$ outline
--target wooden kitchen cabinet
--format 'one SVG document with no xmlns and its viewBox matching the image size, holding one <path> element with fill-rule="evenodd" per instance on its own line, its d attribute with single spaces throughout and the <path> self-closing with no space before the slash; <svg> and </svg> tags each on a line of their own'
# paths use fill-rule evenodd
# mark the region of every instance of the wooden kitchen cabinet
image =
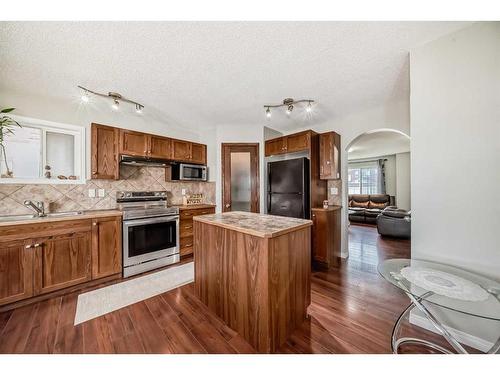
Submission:
<svg viewBox="0 0 500 375">
<path fill-rule="evenodd" d="M 15 241 L 0 242 L 0 305 L 6 304 L 31 297 L 33 294 L 33 253 L 30 249 L 26 248 L 26 244 L 24 240 L 13 240 Z"/>
<path fill-rule="evenodd" d="M 93 219 L 92 224 L 92 279 L 96 279 L 120 273 L 122 272 L 122 222 L 120 217 L 106 217 Z"/>
<path fill-rule="evenodd" d="M 290 135 L 286 137 L 286 143 L 285 148 L 286 152 L 295 152 L 307 150 L 310 148 L 311 140 L 311 131 L 302 132 Z"/>
<path fill-rule="evenodd" d="M 195 143 L 191 143 L 191 152 L 190 161 L 195 164 L 206 164 L 206 145 L 202 144 Z"/>
<path fill-rule="evenodd" d="M 340 214 L 341 210 L 340 207 L 334 206 L 327 209 L 319 208 L 312 208 L 312 215 L 313 226 L 312 233 L 312 254 L 313 264 L 320 267 L 329 268 L 339 263 L 341 240 L 340 236 L 341 232 Z"/>
<path fill-rule="evenodd" d="M 279 137 L 265 142 L 265 156 L 279 155 L 280 154 L 286 153 L 286 144 L 285 142 L 286 138 L 284 137 Z"/>
<path fill-rule="evenodd" d="M 200 215 L 212 214 L 215 213 L 215 207 L 210 205 L 201 206 L 185 206 L 180 208 L 180 256 L 183 257 L 193 254 L 193 217 Z"/>
<path fill-rule="evenodd" d="M 191 157 L 191 142 L 174 139 L 172 141 L 172 159 L 176 160 L 177 161 L 184 161 L 189 162 Z"/>
<path fill-rule="evenodd" d="M 72 233 L 47 238 L 35 239 L 31 245 L 35 251 L 34 272 L 34 290 L 35 294 L 42 294 L 65 288 L 91 280 L 91 234 L 90 230 L 78 232 Z"/>
<path fill-rule="evenodd" d="M 172 156 L 172 139 L 165 137 L 158 136 L 154 135 L 150 135 L 148 141 L 148 156 L 153 158 L 166 159 L 170 159 Z"/>
<path fill-rule="evenodd" d="M 319 145 L 320 157 L 320 178 L 324 180 L 333 179 L 341 179 L 341 154 L 340 135 L 334 132 L 328 132 L 326 133 L 320 134 L 319 139 L 320 147 Z"/>
<path fill-rule="evenodd" d="M 91 126 L 91 179 L 119 179 L 119 171 L 118 156 L 119 152 L 118 148 L 119 140 L 119 129 L 112 127 L 93 123 Z"/>
<path fill-rule="evenodd" d="M 123 154 L 133 156 L 149 156 L 149 136 L 145 133 L 128 130 L 120 129 L 120 154 Z"/>
</svg>

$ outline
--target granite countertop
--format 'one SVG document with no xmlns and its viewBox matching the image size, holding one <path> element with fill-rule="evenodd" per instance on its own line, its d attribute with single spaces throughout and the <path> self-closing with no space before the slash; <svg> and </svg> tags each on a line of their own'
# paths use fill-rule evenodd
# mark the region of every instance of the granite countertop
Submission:
<svg viewBox="0 0 500 375">
<path fill-rule="evenodd" d="M 237 231 L 256 236 L 266 238 L 276 237 L 283 234 L 305 228 L 312 225 L 312 221 L 308 220 L 293 218 L 271 215 L 236 211 L 207 215 L 193 217 L 194 221 L 197 221 L 218 226 Z"/>
<path fill-rule="evenodd" d="M 217 206 L 214 204 L 198 204 L 196 205 L 174 205 L 174 207 L 178 207 L 180 211 L 181 210 L 198 209 L 209 208 L 213 208 Z"/>
<path fill-rule="evenodd" d="M 33 224 L 49 222 L 56 222 L 72 220 L 90 219 L 102 217 L 117 216 L 122 216 L 122 212 L 118 210 L 114 209 L 108 210 L 89 210 L 79 211 L 83 214 L 66 215 L 62 216 L 56 216 L 36 217 L 24 219 L 14 219 L 18 215 L 13 216 L 12 221 L 3 219 L 9 216 L 0 216 L 0 227 L 16 225 Z"/>
<path fill-rule="evenodd" d="M 342 207 L 343 206 L 331 205 L 326 208 L 326 209 L 322 207 L 313 208 L 310 210 L 315 211 L 333 211 L 340 210 Z"/>
</svg>

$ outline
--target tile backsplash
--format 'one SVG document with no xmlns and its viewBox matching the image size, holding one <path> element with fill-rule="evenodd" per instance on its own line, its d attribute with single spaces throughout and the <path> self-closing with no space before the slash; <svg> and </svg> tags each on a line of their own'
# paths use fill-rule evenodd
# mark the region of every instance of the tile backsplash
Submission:
<svg viewBox="0 0 500 375">
<path fill-rule="evenodd" d="M 329 204 L 331 205 L 335 205 L 342 206 L 342 180 L 328 180 L 328 196 Z M 338 191 L 338 194 L 334 195 L 330 194 L 330 190 L 332 187 L 336 187 Z"/>
<path fill-rule="evenodd" d="M 146 191 L 165 190 L 169 192 L 169 204 L 182 204 L 182 189 L 186 189 L 186 194 L 203 193 L 205 203 L 215 204 L 215 182 L 165 182 L 165 172 L 164 168 L 120 166 L 120 180 L 87 180 L 86 184 L 52 184 L 0 184 L 0 215 L 30 214 L 34 212 L 23 205 L 24 200 L 29 199 L 44 202 L 47 212 L 60 212 L 65 211 L 116 208 L 116 191 Z M 90 198 L 88 193 L 89 189 L 105 189 L 104 197 L 98 197 L 96 192 L 96 197 Z"/>
</svg>

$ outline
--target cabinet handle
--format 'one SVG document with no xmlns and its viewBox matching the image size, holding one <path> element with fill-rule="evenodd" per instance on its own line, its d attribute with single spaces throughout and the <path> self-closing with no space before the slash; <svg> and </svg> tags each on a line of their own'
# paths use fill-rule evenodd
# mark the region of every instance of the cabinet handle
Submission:
<svg viewBox="0 0 500 375">
<path fill-rule="evenodd" d="M 327 159 L 326 164 L 329 165 L 330 163 L 329 159 L 328 161 Z"/>
<path fill-rule="evenodd" d="M 186 244 L 185 247 L 192 247 L 193 246 L 192 242 L 191 244 Z"/>
<path fill-rule="evenodd" d="M 36 248 L 41 246 L 42 245 L 44 244 L 36 243 L 32 246 Z"/>
<path fill-rule="evenodd" d="M 97 222 L 93 222 L 92 224 L 93 226 L 97 226 Z"/>
<path fill-rule="evenodd" d="M 25 248 L 27 249 L 32 248 L 32 245 L 26 245 Z"/>
<path fill-rule="evenodd" d="M 184 229 L 190 229 L 193 227 L 191 226 L 185 226 Z"/>
</svg>

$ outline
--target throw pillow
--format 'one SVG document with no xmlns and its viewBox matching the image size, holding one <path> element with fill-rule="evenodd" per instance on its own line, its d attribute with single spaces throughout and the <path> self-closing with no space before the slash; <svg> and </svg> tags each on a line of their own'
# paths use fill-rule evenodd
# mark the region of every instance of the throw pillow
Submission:
<svg viewBox="0 0 500 375">
<path fill-rule="evenodd" d="M 369 208 L 383 209 L 387 206 L 386 205 L 385 203 L 377 203 L 370 201 L 369 204 Z"/>
<path fill-rule="evenodd" d="M 352 207 L 368 208 L 369 206 L 370 201 L 369 203 L 369 201 L 365 202 L 357 202 L 353 200 L 352 203 Z"/>
</svg>

